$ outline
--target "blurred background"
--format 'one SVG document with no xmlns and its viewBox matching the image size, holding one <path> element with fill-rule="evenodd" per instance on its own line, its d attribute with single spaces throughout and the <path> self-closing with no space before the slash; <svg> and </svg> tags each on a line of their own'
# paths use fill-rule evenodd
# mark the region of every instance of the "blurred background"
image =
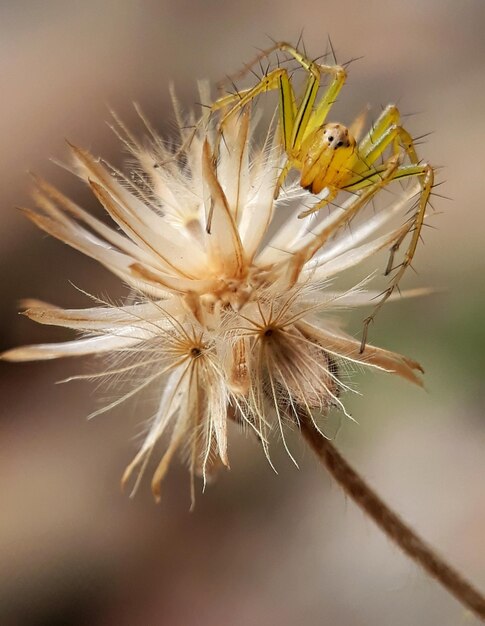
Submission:
<svg viewBox="0 0 485 626">
<path fill-rule="evenodd" d="M 397 101 L 414 136 L 433 131 L 419 151 L 429 162 L 441 166 L 439 192 L 452 199 L 434 198 L 435 211 L 414 264 L 419 274 L 407 273 L 404 286 L 433 286 L 441 293 L 386 307 L 372 330 L 372 342 L 419 359 L 426 371 L 426 392 L 387 375 L 357 374 L 355 382 L 364 396 L 346 399 L 359 425 L 334 418 L 338 447 L 397 511 L 481 588 L 485 588 L 485 387 L 484 186 L 485 88 L 485 5 L 483 1 L 421 0 L 379 2 L 303 0 L 256 1 L 118 0 L 0 2 L 1 265 L 0 350 L 25 343 L 66 339 L 66 332 L 37 325 L 15 314 L 20 297 L 37 297 L 67 307 L 86 306 L 86 299 L 70 283 L 98 294 L 123 295 L 122 286 L 93 262 L 39 232 L 12 207 L 30 205 L 28 169 L 39 172 L 93 211 L 100 213 L 89 193 L 48 160 L 66 158 L 64 136 L 120 164 L 124 160 L 118 142 L 106 124 L 112 106 L 130 126 L 138 127 L 131 103 L 136 99 L 163 134 L 174 128 L 167 83 L 172 80 L 187 111 L 196 99 L 195 79 L 205 77 L 215 81 L 236 70 L 272 37 L 296 42 L 302 28 L 310 56 L 324 53 L 330 34 L 340 62 L 364 56 L 351 66 L 348 83 L 340 98 L 341 121 L 347 122 L 368 103 L 374 116 L 387 102 Z M 166 480 L 162 505 L 153 504 L 147 479 L 134 501 L 119 492 L 119 476 L 135 452 L 150 397 L 88 422 L 85 418 L 96 406 L 96 387 L 79 382 L 55 386 L 57 379 L 84 371 L 82 362 L 0 364 L 0 479 L 2 503 L 0 518 L 0 623 L 7 626 L 76 625 L 273 625 L 475 625 L 477 621 L 403 556 L 341 492 L 295 436 L 292 445 L 301 463 L 299 472 L 281 452 L 275 454 L 279 475 L 273 474 L 256 443 L 235 430 L 229 443 L 232 468 L 199 496 L 191 514 L 187 471 L 175 462 Z M 361 323 L 357 316 L 351 328 L 358 335 Z"/>
</svg>

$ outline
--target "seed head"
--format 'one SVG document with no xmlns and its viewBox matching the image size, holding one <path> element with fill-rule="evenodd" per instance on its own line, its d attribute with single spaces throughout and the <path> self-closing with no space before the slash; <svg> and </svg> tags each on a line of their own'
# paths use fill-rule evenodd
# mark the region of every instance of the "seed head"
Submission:
<svg viewBox="0 0 485 626">
<path fill-rule="evenodd" d="M 320 428 L 319 419 L 333 406 L 346 413 L 341 397 L 348 388 L 344 374 L 354 365 L 392 372 L 420 385 L 418 363 L 392 352 L 368 345 L 362 354 L 359 342 L 341 330 L 337 316 L 341 309 L 371 304 L 376 292 L 366 290 L 368 278 L 347 290 L 333 290 L 331 280 L 390 246 L 404 227 L 380 234 L 384 224 L 412 203 L 416 188 L 391 197 L 385 207 L 351 229 L 341 222 L 342 207 L 303 221 L 297 218 L 309 194 L 297 184 L 290 184 L 274 199 L 283 154 L 270 133 L 261 147 L 255 144 L 249 108 L 225 127 L 223 140 L 219 141 L 205 116 L 190 120 L 193 130 L 180 121 L 180 146 L 175 152 L 152 131 L 149 143 L 142 145 L 121 127 L 120 134 L 138 162 L 128 178 L 81 149 L 71 145 L 76 171 L 92 190 L 113 221 L 113 226 L 107 226 L 39 177 L 35 179 L 36 210 L 25 209 L 26 215 L 40 228 L 107 267 L 130 288 L 130 298 L 118 306 L 94 298 L 95 306 L 79 310 L 63 309 L 35 300 L 25 301 L 25 315 L 39 323 L 68 327 L 83 333 L 77 340 L 16 348 L 3 354 L 3 360 L 22 361 L 85 355 L 108 355 L 108 368 L 87 378 L 123 377 L 125 386 L 118 399 L 95 413 L 111 409 L 149 386 L 159 390 L 158 404 L 140 450 L 123 475 L 123 485 L 138 471 L 139 478 L 162 436 L 169 441 L 152 479 L 153 494 L 159 499 L 161 482 L 176 451 L 186 456 L 192 474 L 208 479 L 221 465 L 228 466 L 227 439 L 228 419 L 244 425 L 256 434 L 269 460 L 270 431 L 277 430 L 286 448 L 285 424 L 298 424 L 302 410 Z M 343 207 L 351 210 L 356 196 L 349 196 Z"/>
</svg>

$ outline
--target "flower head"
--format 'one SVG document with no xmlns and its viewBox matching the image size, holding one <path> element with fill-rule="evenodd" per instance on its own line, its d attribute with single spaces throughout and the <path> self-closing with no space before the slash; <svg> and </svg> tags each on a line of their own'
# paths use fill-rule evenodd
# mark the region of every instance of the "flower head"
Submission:
<svg viewBox="0 0 485 626">
<path fill-rule="evenodd" d="M 38 208 L 25 213 L 40 228 L 105 266 L 131 288 L 130 299 L 118 306 L 97 300 L 95 307 L 69 311 L 38 301 L 26 301 L 26 315 L 39 323 L 69 327 L 83 334 L 73 341 L 16 348 L 5 353 L 2 358 L 13 361 L 48 359 L 78 355 L 113 355 L 109 367 L 93 377 L 123 376 L 130 381 L 120 398 L 97 413 L 107 410 L 151 385 L 160 390 L 158 405 L 139 453 L 125 471 L 123 482 L 127 482 L 136 468 L 140 474 L 162 436 L 168 436 L 168 445 L 153 476 L 152 489 L 158 499 L 160 484 L 177 449 L 186 454 L 192 475 L 210 476 L 220 465 L 228 466 L 227 441 L 228 419 L 245 425 L 257 435 L 269 460 L 269 431 L 278 430 L 285 445 L 285 423 L 298 423 L 302 410 L 319 429 L 318 418 L 333 406 L 345 411 L 341 396 L 347 388 L 342 373 L 355 364 L 397 374 L 419 385 L 419 364 L 403 356 L 368 345 L 362 354 L 359 342 L 341 330 L 334 314 L 342 308 L 371 304 L 376 292 L 366 290 L 367 279 L 348 290 L 333 290 L 332 279 L 393 244 L 407 226 L 381 234 L 383 226 L 412 203 L 415 190 L 404 192 L 351 229 L 347 226 L 364 204 L 362 194 L 349 196 L 342 206 L 309 221 L 296 218 L 309 193 L 291 183 L 274 199 L 283 154 L 269 133 L 262 147 L 256 147 L 248 108 L 225 128 L 223 140 L 211 129 L 206 116 L 195 122 L 194 130 L 185 130 L 179 113 L 181 144 L 176 152 L 152 132 L 148 148 L 124 133 L 122 138 L 138 161 L 132 177 L 125 177 L 84 150 L 71 146 L 77 173 L 86 181 L 115 224 L 110 227 L 84 210 L 39 177 L 34 195 Z"/>
</svg>

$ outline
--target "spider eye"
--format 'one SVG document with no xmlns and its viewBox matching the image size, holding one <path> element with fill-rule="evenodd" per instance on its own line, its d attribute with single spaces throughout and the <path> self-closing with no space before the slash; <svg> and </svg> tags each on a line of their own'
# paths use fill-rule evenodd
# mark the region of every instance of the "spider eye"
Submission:
<svg viewBox="0 0 485 626">
<path fill-rule="evenodd" d="M 333 142 L 334 138 L 333 136 L 329 136 L 328 139 L 329 142 Z"/>
<path fill-rule="evenodd" d="M 341 147 L 343 145 L 343 141 L 339 141 L 337 144 L 337 147 Z"/>
</svg>

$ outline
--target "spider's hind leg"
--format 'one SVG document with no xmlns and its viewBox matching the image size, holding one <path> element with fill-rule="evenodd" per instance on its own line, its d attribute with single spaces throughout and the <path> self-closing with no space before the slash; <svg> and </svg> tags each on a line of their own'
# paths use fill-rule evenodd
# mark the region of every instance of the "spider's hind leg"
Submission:
<svg viewBox="0 0 485 626">
<path fill-rule="evenodd" d="M 386 269 L 386 276 L 396 268 L 396 273 L 392 278 L 389 285 L 383 293 L 381 298 L 370 315 L 364 321 L 360 352 L 364 352 L 367 341 L 368 329 L 380 309 L 398 286 L 406 270 L 410 266 L 418 245 L 426 214 L 426 210 L 434 181 L 434 169 L 428 163 L 417 166 L 402 166 L 398 168 L 391 180 L 411 176 L 420 176 L 421 188 L 416 210 L 409 221 L 409 227 L 391 247 L 389 259 Z M 411 238 L 403 259 L 399 266 L 394 269 L 394 258 L 406 236 L 412 232 Z"/>
<path fill-rule="evenodd" d="M 400 123 L 400 114 L 396 105 L 388 105 L 358 145 L 358 159 L 353 177 L 346 186 L 347 191 L 357 191 L 375 183 L 380 176 L 385 164 L 375 166 L 375 162 L 390 148 L 393 157 L 401 159 L 405 154 L 408 162 L 399 165 L 387 183 L 400 179 L 414 177 L 419 179 L 421 189 L 417 207 L 408 221 L 409 226 L 391 247 L 384 275 L 389 275 L 394 269 L 396 272 L 370 316 L 365 319 L 361 347 L 361 353 L 365 348 L 369 326 L 382 306 L 398 286 L 406 270 L 411 263 L 416 251 L 424 221 L 427 207 L 434 182 L 434 170 L 431 165 L 419 161 L 411 135 Z M 409 244 L 400 265 L 394 267 L 394 260 L 404 240 L 412 232 Z"/>
</svg>

